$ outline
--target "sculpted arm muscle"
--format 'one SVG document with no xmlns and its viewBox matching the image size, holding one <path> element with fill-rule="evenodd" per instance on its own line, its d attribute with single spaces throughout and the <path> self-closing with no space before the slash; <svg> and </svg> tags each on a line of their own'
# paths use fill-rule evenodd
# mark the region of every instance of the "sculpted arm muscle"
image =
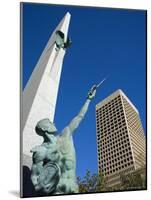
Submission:
<svg viewBox="0 0 151 200">
<path fill-rule="evenodd" d="M 63 132 L 62 130 L 62 135 L 67 134 L 67 135 L 71 135 L 78 127 L 80 123 L 84 117 L 88 109 L 90 103 L 90 99 L 87 99 L 80 111 L 77 116 L 72 119 L 68 126 L 64 128 Z"/>
<path fill-rule="evenodd" d="M 86 100 L 83 106 L 77 116 L 72 119 L 72 120 L 67 127 L 64 127 L 66 128 L 62 131 L 62 135 L 71 135 L 78 127 L 80 123 L 84 117 L 88 109 L 89 105 L 91 101 L 95 96 L 96 92 L 96 86 L 94 85 L 88 93 L 87 99 Z"/>
</svg>

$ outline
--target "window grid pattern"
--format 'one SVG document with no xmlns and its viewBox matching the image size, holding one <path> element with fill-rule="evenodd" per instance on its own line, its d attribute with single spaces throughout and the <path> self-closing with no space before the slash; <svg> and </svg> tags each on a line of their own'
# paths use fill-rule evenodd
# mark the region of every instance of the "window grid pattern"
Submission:
<svg viewBox="0 0 151 200">
<path fill-rule="evenodd" d="M 145 137 L 141 122 L 140 118 L 138 113 L 132 108 L 124 97 L 122 97 L 123 102 L 126 115 L 127 122 L 131 140 L 134 156 L 135 161 L 135 165 L 136 169 L 142 167 L 145 163 L 145 157 L 146 153 L 145 148 L 146 150 L 145 146 L 146 140 L 145 142 Z"/>
<path fill-rule="evenodd" d="M 96 121 L 97 139 L 98 159 L 99 171 L 103 174 L 109 176 L 113 175 L 116 173 L 131 167 L 134 165 L 132 155 L 129 138 L 128 135 L 128 131 L 125 118 L 122 102 L 121 95 L 117 95 L 116 98 L 114 95 L 114 98 L 96 110 Z"/>
</svg>

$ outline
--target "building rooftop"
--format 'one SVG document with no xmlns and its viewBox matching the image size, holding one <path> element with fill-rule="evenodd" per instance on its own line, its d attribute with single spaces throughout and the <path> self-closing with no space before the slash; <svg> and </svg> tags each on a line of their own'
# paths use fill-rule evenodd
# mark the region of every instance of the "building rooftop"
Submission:
<svg viewBox="0 0 151 200">
<path fill-rule="evenodd" d="M 137 109 L 134 105 L 124 93 L 121 89 L 119 89 L 117 90 L 107 97 L 100 102 L 96 104 L 96 110 L 100 108 L 106 104 L 119 95 L 123 96 L 129 103 L 138 114 L 139 114 L 138 110 Z"/>
</svg>

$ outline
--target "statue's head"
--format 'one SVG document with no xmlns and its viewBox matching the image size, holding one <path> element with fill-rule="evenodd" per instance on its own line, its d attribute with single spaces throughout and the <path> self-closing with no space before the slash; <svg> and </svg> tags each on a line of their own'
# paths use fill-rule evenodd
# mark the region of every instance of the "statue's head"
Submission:
<svg viewBox="0 0 151 200">
<path fill-rule="evenodd" d="M 57 130 L 54 124 L 55 123 L 53 123 L 47 118 L 45 119 L 43 119 L 38 122 L 35 128 L 36 133 L 41 136 L 43 136 L 46 131 L 48 134 L 54 134 L 58 131 Z"/>
</svg>

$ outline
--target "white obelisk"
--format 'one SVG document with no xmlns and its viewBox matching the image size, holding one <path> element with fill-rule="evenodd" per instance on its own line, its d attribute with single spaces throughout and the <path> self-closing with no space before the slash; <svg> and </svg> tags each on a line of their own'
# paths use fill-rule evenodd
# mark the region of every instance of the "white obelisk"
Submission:
<svg viewBox="0 0 151 200">
<path fill-rule="evenodd" d="M 23 92 L 22 101 L 22 111 L 21 109 L 22 117 L 21 121 L 22 141 L 23 150 L 22 148 L 23 157 L 22 160 L 22 165 L 28 166 L 30 169 L 31 165 L 31 155 L 30 151 L 33 147 L 42 143 L 42 137 L 38 136 L 35 131 L 35 127 L 38 121 L 44 118 L 49 118 L 53 122 L 54 118 L 55 110 L 59 84 L 63 61 L 66 50 L 64 48 L 56 49 L 56 43 L 55 45 L 56 37 L 56 31 L 60 30 L 60 31 L 64 33 L 65 41 L 67 40 L 67 37 L 70 19 L 70 15 L 68 12 L 54 31 L 47 44 L 35 67 L 33 72 Z"/>
</svg>

